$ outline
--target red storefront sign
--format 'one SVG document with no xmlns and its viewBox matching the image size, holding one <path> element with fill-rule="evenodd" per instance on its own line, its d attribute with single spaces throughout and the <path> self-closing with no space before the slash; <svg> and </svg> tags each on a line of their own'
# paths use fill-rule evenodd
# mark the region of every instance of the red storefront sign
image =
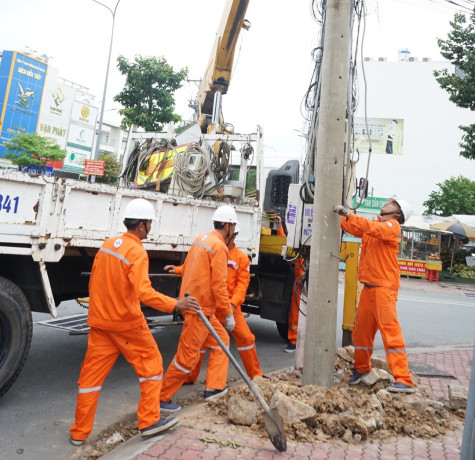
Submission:
<svg viewBox="0 0 475 460">
<path fill-rule="evenodd" d="M 426 261 L 419 261 L 404 259 L 398 259 L 398 262 L 401 276 L 402 275 L 421 277 L 427 277 Z"/>
<path fill-rule="evenodd" d="M 84 174 L 88 174 L 92 175 L 103 176 L 104 174 L 105 165 L 105 161 L 101 160 L 94 160 L 86 159 L 84 165 Z"/>
</svg>

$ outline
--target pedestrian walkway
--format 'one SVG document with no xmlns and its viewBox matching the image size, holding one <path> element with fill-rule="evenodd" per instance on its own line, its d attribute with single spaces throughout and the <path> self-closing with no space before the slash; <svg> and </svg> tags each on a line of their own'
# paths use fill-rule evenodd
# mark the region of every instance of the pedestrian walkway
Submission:
<svg viewBox="0 0 475 460">
<path fill-rule="evenodd" d="M 154 459 L 167 460 L 215 460 L 272 460 L 302 460 L 306 459 L 317 460 L 424 460 L 458 460 L 460 456 L 463 426 L 440 439 L 425 440 L 400 437 L 383 441 L 375 439 L 357 444 L 347 444 L 341 441 L 306 443 L 296 443 L 288 440 L 288 450 L 282 453 L 277 452 L 267 437 L 259 437 L 251 431 L 245 432 L 229 424 L 218 424 L 200 419 L 207 409 L 206 404 L 198 404 L 185 409 L 178 415 L 181 423 L 177 428 L 170 432 L 143 442 L 138 436 L 103 457 L 107 460 L 150 460 Z M 455 377 L 455 379 L 444 377 L 420 377 L 420 384 L 426 387 L 436 399 L 440 397 L 448 398 L 447 384 L 468 387 L 471 372 L 473 347 L 408 353 L 409 362 L 423 363 Z M 230 446 L 230 440 L 234 443 L 235 448 Z"/>
</svg>

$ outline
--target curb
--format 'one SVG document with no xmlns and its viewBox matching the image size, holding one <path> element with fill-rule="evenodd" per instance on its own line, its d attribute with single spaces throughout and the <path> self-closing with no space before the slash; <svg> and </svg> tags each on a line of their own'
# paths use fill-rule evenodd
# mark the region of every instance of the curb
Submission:
<svg viewBox="0 0 475 460">
<path fill-rule="evenodd" d="M 192 414 L 201 410 L 201 408 L 207 402 L 197 402 L 183 408 L 176 414 L 170 414 L 179 419 L 179 423 L 174 427 L 163 434 L 144 439 L 142 439 L 140 434 L 138 434 L 119 445 L 101 457 L 101 459 L 110 460 L 122 460 L 127 459 L 131 460 L 139 457 L 139 456 L 144 454 L 160 440 L 167 436 L 170 433 L 181 426 L 181 422 L 184 417 Z"/>
</svg>

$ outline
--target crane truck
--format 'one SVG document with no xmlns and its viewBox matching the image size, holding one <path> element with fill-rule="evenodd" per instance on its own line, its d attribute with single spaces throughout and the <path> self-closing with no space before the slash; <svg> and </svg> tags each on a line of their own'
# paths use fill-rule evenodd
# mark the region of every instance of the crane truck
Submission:
<svg viewBox="0 0 475 460">
<path fill-rule="evenodd" d="M 126 161 L 122 179 L 116 186 L 85 181 L 86 176 L 66 177 L 59 169 L 51 176 L 30 174 L 17 170 L 7 163 L 0 164 L 0 398 L 13 385 L 27 359 L 33 332 L 32 312 L 50 313 L 54 319 L 61 302 L 88 296 L 88 278 L 96 252 L 107 237 L 125 231 L 122 221 L 125 207 L 133 198 L 142 197 L 153 203 L 157 218 L 144 245 L 149 254 L 151 279 L 155 287 L 166 294 L 177 296 L 179 279 L 161 276 L 165 265 L 182 263 L 197 233 L 209 231 L 212 213 L 224 201 L 235 206 L 241 229 L 236 243 L 250 258 L 254 275 L 251 289 L 244 310 L 283 325 L 278 329 L 284 336 L 294 276 L 280 254 L 286 238 L 261 234 L 265 190 L 273 198 L 266 202 L 269 207 L 284 205 L 289 183 L 299 180 L 293 164 L 291 180 L 287 170 L 273 175 L 270 189 L 266 190 L 263 172 L 263 131 L 259 126 L 253 134 L 236 134 L 224 127 L 219 99 L 229 86 L 234 50 L 240 29 L 247 25 L 244 16 L 249 0 L 229 0 L 226 5 L 213 56 L 200 89 L 200 122 L 180 135 L 157 133 L 135 133 L 132 137 L 133 152 Z M 192 191 L 179 181 L 178 163 L 188 171 L 202 172 L 202 183 Z M 212 110 L 207 106 L 210 98 L 214 101 Z"/>
</svg>

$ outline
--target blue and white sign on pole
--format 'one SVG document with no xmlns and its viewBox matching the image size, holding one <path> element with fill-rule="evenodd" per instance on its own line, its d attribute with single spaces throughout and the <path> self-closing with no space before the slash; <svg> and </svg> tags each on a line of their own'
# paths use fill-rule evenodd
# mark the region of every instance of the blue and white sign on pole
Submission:
<svg viewBox="0 0 475 460">
<path fill-rule="evenodd" d="M 0 159 L 5 154 L 4 142 L 8 142 L 16 134 L 36 132 L 39 112 L 48 65 L 41 61 L 16 51 L 3 51 L 0 69 Z"/>
</svg>

